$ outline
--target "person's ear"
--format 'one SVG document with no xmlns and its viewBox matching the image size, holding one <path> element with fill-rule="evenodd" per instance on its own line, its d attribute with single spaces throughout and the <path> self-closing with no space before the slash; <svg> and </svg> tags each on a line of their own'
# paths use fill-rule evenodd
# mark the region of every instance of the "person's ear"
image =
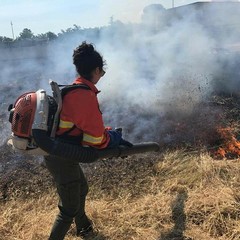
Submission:
<svg viewBox="0 0 240 240">
<path fill-rule="evenodd" d="M 98 66 L 95 70 L 95 73 L 99 75 L 100 73 L 101 72 L 99 67 Z"/>
</svg>

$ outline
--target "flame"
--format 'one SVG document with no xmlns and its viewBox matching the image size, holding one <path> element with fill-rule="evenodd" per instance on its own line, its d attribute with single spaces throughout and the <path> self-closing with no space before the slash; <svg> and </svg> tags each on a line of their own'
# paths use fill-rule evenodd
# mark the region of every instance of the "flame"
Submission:
<svg viewBox="0 0 240 240">
<path fill-rule="evenodd" d="M 226 158 L 230 159 L 240 157 L 240 143 L 236 138 L 234 133 L 234 129 L 230 127 L 225 127 L 227 128 L 217 128 L 217 132 L 219 135 L 222 142 L 221 146 L 216 150 L 214 154 L 216 158 L 222 158 L 220 159 Z"/>
</svg>

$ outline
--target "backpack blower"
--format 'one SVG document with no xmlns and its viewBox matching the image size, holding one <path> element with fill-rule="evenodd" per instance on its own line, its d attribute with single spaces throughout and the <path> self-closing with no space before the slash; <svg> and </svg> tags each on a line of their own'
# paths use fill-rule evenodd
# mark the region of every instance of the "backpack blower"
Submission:
<svg viewBox="0 0 240 240">
<path fill-rule="evenodd" d="M 28 92 L 18 97 L 14 104 L 10 105 L 8 110 L 10 111 L 9 117 L 9 121 L 11 124 L 12 134 L 8 144 L 11 145 L 14 150 L 16 150 L 33 155 L 54 155 L 62 158 L 84 163 L 88 163 L 96 161 L 98 159 L 118 157 L 123 157 L 135 154 L 154 151 L 159 151 L 159 145 L 154 142 L 135 144 L 131 147 L 123 146 L 119 146 L 115 148 L 108 148 L 99 150 L 92 147 L 71 144 L 63 140 L 56 137 L 55 136 L 59 121 L 59 116 L 62 106 L 62 97 L 66 92 L 76 88 L 86 88 L 86 85 L 77 84 L 68 86 L 60 90 L 60 85 L 53 81 L 50 81 L 53 96 L 47 95 L 46 91 L 42 89 L 35 92 Z"/>
</svg>

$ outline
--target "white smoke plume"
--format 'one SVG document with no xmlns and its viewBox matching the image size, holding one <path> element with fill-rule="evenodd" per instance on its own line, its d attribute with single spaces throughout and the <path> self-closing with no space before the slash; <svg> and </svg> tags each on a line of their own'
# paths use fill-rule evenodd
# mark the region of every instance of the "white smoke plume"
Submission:
<svg viewBox="0 0 240 240">
<path fill-rule="evenodd" d="M 0 146 L 4 143 L 10 134 L 10 130 L 7 118 L 6 106 L 15 100 L 18 95 L 24 92 L 45 88 L 50 92 L 48 84 L 49 78 L 61 83 L 71 83 L 74 79 L 76 73 L 72 62 L 72 50 L 83 41 L 92 42 L 107 62 L 106 71 L 107 73 L 97 86 L 102 91 L 99 96 L 100 106 L 102 110 L 105 124 L 115 127 L 123 127 L 125 137 L 134 142 L 154 140 L 168 142 L 173 141 L 175 129 L 179 122 L 184 121 L 199 109 L 200 104 L 207 102 L 208 97 L 215 89 L 215 80 L 222 69 L 222 63 L 234 61 L 233 55 L 224 55 L 218 56 L 218 38 L 215 36 L 198 21 L 198 16 L 194 11 L 186 9 L 183 17 L 168 22 L 164 15 L 159 14 L 157 20 L 136 24 L 124 24 L 118 21 L 113 22 L 110 26 L 99 29 L 91 29 L 76 33 L 69 34 L 58 38 L 55 42 L 50 42 L 44 51 L 39 47 L 35 47 L 34 54 L 45 56 L 40 59 L 36 57 L 29 59 L 16 59 L 15 55 L 18 49 L 11 49 L 11 57 L 15 58 L 15 63 L 9 60 L 9 64 L 5 64 L 0 74 L 1 108 L 1 121 Z M 227 31 L 228 39 L 236 39 L 235 32 L 231 31 L 231 36 Z M 233 79 L 229 91 L 233 90 L 237 83 Z M 207 14 L 217 14 L 213 10 Z M 156 21 L 162 23 L 156 26 Z"/>
</svg>

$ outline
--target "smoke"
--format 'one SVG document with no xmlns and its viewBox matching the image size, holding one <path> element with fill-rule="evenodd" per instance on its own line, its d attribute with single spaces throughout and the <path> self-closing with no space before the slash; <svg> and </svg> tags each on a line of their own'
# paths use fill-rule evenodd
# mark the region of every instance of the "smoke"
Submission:
<svg viewBox="0 0 240 240">
<path fill-rule="evenodd" d="M 189 16 L 179 22 L 173 22 L 172 25 L 162 31 L 156 32 L 149 31 L 149 25 L 131 32 L 127 29 L 123 32 L 120 24 L 116 30 L 119 36 L 130 36 L 125 38 L 124 41 L 120 38 L 108 39 L 103 40 L 103 48 L 106 48 L 105 55 L 109 63 L 109 69 L 107 72 L 106 79 L 101 81 L 101 88 L 104 89 L 101 99 L 104 104 L 105 119 L 110 122 L 110 125 L 118 125 L 127 127 L 129 138 L 133 138 L 133 141 L 150 140 L 159 140 L 162 133 L 169 129 L 169 116 L 173 121 L 177 122 L 183 117 L 190 116 L 198 104 L 206 100 L 212 90 L 211 85 L 212 76 L 218 68 L 215 57 L 211 52 L 216 43 L 207 33 L 200 24 L 195 21 L 195 16 Z"/>
<path fill-rule="evenodd" d="M 1 109 L 0 115 L 1 121 L 0 146 L 4 143 L 10 134 L 7 118 L 6 106 L 14 101 L 18 95 L 26 91 L 43 88 L 50 92 L 48 81 L 52 79 L 60 83 L 71 83 L 74 79 L 76 74 L 72 62 L 72 50 L 84 40 L 94 43 L 96 48 L 103 56 L 107 63 L 106 74 L 96 86 L 102 91 L 99 95 L 100 107 L 103 113 L 105 125 L 109 125 L 113 127 L 123 127 L 125 137 L 134 142 L 156 140 L 170 143 L 176 139 L 176 130 L 184 122 L 189 124 L 192 129 L 197 126 L 192 123 L 196 120 L 196 115 L 204 115 L 207 119 L 201 119 L 204 124 L 215 119 L 205 114 L 209 109 L 204 104 L 208 102 L 209 96 L 216 91 L 216 79 L 222 72 L 223 64 L 235 61 L 236 54 L 226 55 L 221 53 L 219 47 L 218 32 L 214 34 L 199 21 L 199 15 L 191 9 L 185 11 L 184 15 L 179 18 L 167 18 L 171 15 L 158 14 L 157 19 L 151 18 L 151 21 L 146 21 L 146 15 L 141 24 L 124 24 L 119 21 L 113 22 L 110 26 L 97 29 L 87 29 L 63 35 L 53 42 L 40 46 L 33 46 L 32 53 L 36 55 L 29 57 L 29 51 L 25 53 L 26 59 L 15 57 L 22 52 L 23 47 L 7 50 L 11 52 L 11 58 L 6 65 L 2 54 L 1 59 L 2 71 L 0 75 Z M 233 78 L 227 91 L 231 91 L 235 88 L 237 79 Z M 228 39 L 237 39 L 234 31 L 227 32 Z M 187 129 L 186 135 L 192 139 L 196 133 Z M 208 14 L 216 17 L 217 12 L 209 10 Z M 226 38 L 221 30 L 221 40 Z M 6 52 L 4 58 L 9 58 Z M 221 46 L 225 45 L 222 40 Z"/>
</svg>

